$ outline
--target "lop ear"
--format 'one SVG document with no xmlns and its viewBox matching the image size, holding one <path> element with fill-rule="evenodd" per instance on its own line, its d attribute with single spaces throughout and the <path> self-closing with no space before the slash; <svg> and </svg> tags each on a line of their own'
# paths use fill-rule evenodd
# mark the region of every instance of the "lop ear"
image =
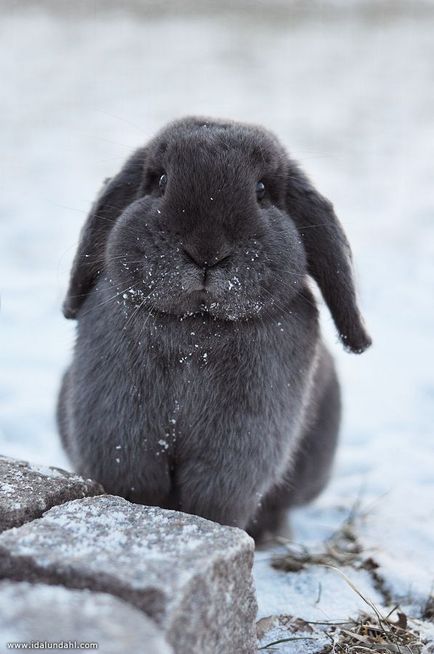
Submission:
<svg viewBox="0 0 434 654">
<path fill-rule="evenodd" d="M 294 162 L 290 162 L 286 199 L 288 213 L 294 221 L 302 239 L 307 256 L 308 272 L 315 279 L 330 310 L 342 342 L 345 348 L 356 353 L 361 353 L 371 345 L 371 339 L 364 326 L 362 317 L 358 308 L 353 277 L 351 250 L 343 229 L 329 201 L 316 191 L 309 180 Z"/>
<path fill-rule="evenodd" d="M 124 165 L 120 172 L 116 176 L 105 181 L 103 186 L 92 207 L 80 234 L 78 249 L 73 262 L 68 290 L 63 305 L 63 313 L 66 318 L 76 318 L 82 304 L 95 282 L 103 264 L 104 251 L 109 233 L 116 219 L 125 208 L 137 198 L 142 181 L 145 157 L 145 147 L 136 151 Z"/>
</svg>

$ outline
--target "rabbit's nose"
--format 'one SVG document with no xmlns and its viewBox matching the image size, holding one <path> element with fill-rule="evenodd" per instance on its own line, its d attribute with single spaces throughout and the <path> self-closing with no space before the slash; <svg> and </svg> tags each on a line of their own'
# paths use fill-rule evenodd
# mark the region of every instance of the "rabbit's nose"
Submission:
<svg viewBox="0 0 434 654">
<path fill-rule="evenodd" d="M 204 256 L 199 252 L 192 248 L 184 246 L 183 250 L 189 259 L 201 268 L 208 269 L 218 265 L 220 263 L 230 257 L 231 253 L 227 250 L 222 250 L 215 255 Z"/>
</svg>

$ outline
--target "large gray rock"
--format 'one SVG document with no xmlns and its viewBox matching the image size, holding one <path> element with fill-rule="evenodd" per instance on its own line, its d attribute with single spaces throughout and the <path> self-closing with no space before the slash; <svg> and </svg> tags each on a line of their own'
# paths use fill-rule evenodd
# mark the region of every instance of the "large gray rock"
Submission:
<svg viewBox="0 0 434 654">
<path fill-rule="evenodd" d="M 47 510 L 56 505 L 78 498 L 100 494 L 104 491 L 101 486 L 92 480 L 86 480 L 75 474 L 57 468 L 40 466 L 0 456 L 0 532 L 19 525 L 39 517 Z"/>
<path fill-rule="evenodd" d="M 72 590 L 59 586 L 6 581 L 0 583 L 0 654 L 8 652 L 7 643 L 15 642 L 46 641 L 57 642 L 98 643 L 98 648 L 90 651 L 97 651 L 101 654 L 125 654 L 131 652 L 145 654 L 171 654 L 172 650 L 155 624 L 141 612 L 119 599 L 105 593 L 95 593 L 88 590 Z"/>
<path fill-rule="evenodd" d="M 252 539 L 244 532 L 235 528 L 225 527 L 198 517 L 172 511 L 132 504 L 121 498 L 106 495 L 73 501 L 50 510 L 40 519 L 0 534 L 0 577 L 32 580 L 109 592 L 126 600 L 144 611 L 160 625 L 177 654 L 250 654 L 256 651 L 255 630 L 256 603 L 251 574 L 254 546 Z"/>
</svg>

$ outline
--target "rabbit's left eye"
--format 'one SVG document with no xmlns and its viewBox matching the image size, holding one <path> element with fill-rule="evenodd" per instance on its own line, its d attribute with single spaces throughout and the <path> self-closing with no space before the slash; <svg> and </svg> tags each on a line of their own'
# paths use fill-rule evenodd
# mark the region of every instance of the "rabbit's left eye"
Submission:
<svg viewBox="0 0 434 654">
<path fill-rule="evenodd" d="M 256 184 L 256 195 L 258 200 L 262 200 L 264 198 L 265 194 L 265 186 L 263 182 L 262 181 L 258 181 Z"/>
<path fill-rule="evenodd" d="M 167 182 L 168 181 L 167 174 L 163 173 L 165 174 L 162 174 L 159 180 L 159 188 L 161 193 L 164 194 L 166 188 Z"/>
</svg>

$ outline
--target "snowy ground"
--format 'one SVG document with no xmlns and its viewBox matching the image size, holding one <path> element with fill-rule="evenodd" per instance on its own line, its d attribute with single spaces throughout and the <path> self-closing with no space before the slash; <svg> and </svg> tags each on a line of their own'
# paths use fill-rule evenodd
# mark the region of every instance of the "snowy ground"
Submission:
<svg viewBox="0 0 434 654">
<path fill-rule="evenodd" d="M 324 311 L 324 328 L 339 365 L 344 388 L 346 413 L 334 482 L 317 503 L 293 516 L 294 540 L 317 544 L 338 527 L 359 496 L 367 513 L 357 523 L 357 534 L 367 556 L 374 557 L 390 603 L 400 601 L 408 613 L 418 618 L 434 585 L 434 306 L 434 13 L 417 14 L 415 1 L 405 15 L 391 12 L 328 14 L 325 10 L 306 18 L 272 11 L 206 16 L 113 13 L 54 17 L 39 10 L 4 9 L 0 19 L 0 110 L 2 118 L 0 174 L 0 280 L 1 288 L 0 453 L 43 463 L 67 466 L 56 436 L 53 413 L 59 377 L 70 355 L 75 326 L 61 318 L 60 307 L 80 226 L 101 180 L 116 171 L 127 154 L 170 118 L 191 112 L 260 122 L 274 129 L 325 193 L 332 198 L 353 245 L 364 312 L 375 344 L 362 358 L 345 354 L 337 343 L 329 315 Z M 316 567 L 290 574 L 269 568 L 270 552 L 259 552 L 255 569 L 261 618 L 272 615 L 293 615 L 310 620 L 337 620 L 355 616 L 364 603 L 335 571 Z M 368 571 L 348 571 L 362 592 L 380 604 L 385 600 Z M 299 641 L 275 649 L 280 652 L 313 651 L 316 643 Z M 280 632 L 275 630 L 263 638 L 264 645 Z"/>
</svg>

